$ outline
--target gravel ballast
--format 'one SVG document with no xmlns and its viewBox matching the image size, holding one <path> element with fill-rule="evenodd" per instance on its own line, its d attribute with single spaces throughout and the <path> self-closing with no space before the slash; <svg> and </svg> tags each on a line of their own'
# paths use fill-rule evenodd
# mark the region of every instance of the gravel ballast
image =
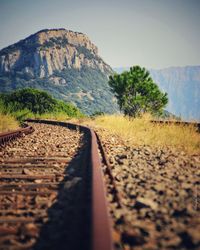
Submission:
<svg viewBox="0 0 200 250">
<path fill-rule="evenodd" d="M 78 131 L 55 125 L 40 124 L 30 123 L 35 130 L 33 133 L 17 139 L 0 148 L 0 249 L 4 250 L 19 249 L 35 249 L 39 250 L 48 249 L 70 249 L 77 250 L 82 249 L 88 250 L 91 238 L 90 231 L 90 217 L 91 213 L 90 208 L 91 204 L 90 167 L 87 163 L 88 147 L 88 137 Z"/>
<path fill-rule="evenodd" d="M 138 146 L 127 146 L 128 143 L 115 135 L 111 135 L 108 131 L 101 129 L 96 129 L 97 132 L 102 142 L 105 151 L 107 155 L 109 164 L 120 199 L 121 207 L 115 201 L 112 195 L 108 194 L 109 203 L 114 225 L 114 229 L 113 236 L 115 241 L 116 249 L 148 249 L 200 249 L 200 205 L 199 201 L 200 181 L 200 155 L 195 155 L 189 156 L 185 152 L 166 147 Z M 111 185 L 107 177 L 105 177 L 109 191 Z"/>
</svg>

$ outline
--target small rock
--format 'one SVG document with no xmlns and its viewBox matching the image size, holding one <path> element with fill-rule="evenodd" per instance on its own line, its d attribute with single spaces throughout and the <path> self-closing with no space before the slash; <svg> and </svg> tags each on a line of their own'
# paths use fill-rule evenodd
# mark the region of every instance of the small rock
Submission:
<svg viewBox="0 0 200 250">
<path fill-rule="evenodd" d="M 56 179 L 57 182 L 59 182 L 63 181 L 64 177 L 62 176 L 57 176 Z"/>
<path fill-rule="evenodd" d="M 42 180 L 38 179 L 37 178 L 34 182 L 38 184 L 41 184 L 42 182 Z"/>
<path fill-rule="evenodd" d="M 139 230 L 137 229 L 129 229 L 128 231 L 124 231 L 122 234 L 122 242 L 125 243 L 126 243 L 132 246 L 139 245 L 143 244 L 144 243 L 144 239 L 141 234 Z"/>
<path fill-rule="evenodd" d="M 24 170 L 23 168 L 23 174 L 30 175 L 34 174 L 29 170 L 25 168 Z"/>
<path fill-rule="evenodd" d="M 186 190 L 191 189 L 192 185 L 189 183 L 182 183 L 182 185 L 181 185 L 183 189 L 188 189 Z"/>
<path fill-rule="evenodd" d="M 156 210 L 158 206 L 157 203 L 156 204 L 153 200 L 146 198 L 145 198 L 140 197 L 136 199 L 136 202 L 134 206 L 136 209 L 147 208 L 149 207 L 153 209 L 154 210 Z"/>
<path fill-rule="evenodd" d="M 71 181 L 67 181 L 64 185 L 64 188 L 69 189 L 76 185 L 80 182 L 82 178 L 78 177 L 74 177 Z"/>
<path fill-rule="evenodd" d="M 33 223 L 29 223 L 25 225 L 24 225 L 23 229 L 23 233 L 27 235 L 27 236 L 36 237 L 38 236 L 39 231 L 38 227 L 34 224 Z"/>
<path fill-rule="evenodd" d="M 114 163 L 114 158 L 112 157 L 109 158 L 109 163 L 112 164 Z"/>
<path fill-rule="evenodd" d="M 122 155 L 118 155 L 119 159 L 127 159 L 127 155 L 123 154 Z"/>
<path fill-rule="evenodd" d="M 179 175 L 181 176 L 178 176 L 178 180 L 180 181 L 184 181 L 186 178 L 187 177 L 183 175 Z"/>
<path fill-rule="evenodd" d="M 165 184 L 161 183 L 156 184 L 154 186 L 155 190 L 160 191 L 165 191 L 166 187 Z"/>
</svg>

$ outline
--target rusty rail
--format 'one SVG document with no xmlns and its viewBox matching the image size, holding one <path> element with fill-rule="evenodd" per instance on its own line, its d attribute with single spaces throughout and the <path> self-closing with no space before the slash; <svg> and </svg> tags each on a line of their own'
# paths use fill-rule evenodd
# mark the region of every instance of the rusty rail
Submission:
<svg viewBox="0 0 200 250">
<path fill-rule="evenodd" d="M 188 122 L 184 121 L 168 120 L 151 120 L 152 123 L 159 124 L 175 125 L 180 125 L 189 126 L 193 126 L 197 127 L 197 131 L 200 132 L 200 123 L 196 122 Z"/>
<path fill-rule="evenodd" d="M 20 129 L 9 132 L 0 133 L 0 145 L 2 145 L 12 140 L 17 138 L 18 137 L 24 136 L 22 135 L 25 134 L 25 135 L 33 132 L 34 130 L 31 126 L 25 125 L 25 127 L 24 128 L 20 128 Z"/>
<path fill-rule="evenodd" d="M 55 121 L 43 120 L 38 120 L 28 119 L 27 122 L 45 123 L 46 124 L 58 125 L 66 127 L 70 129 L 77 130 L 88 134 L 90 139 L 90 160 L 89 164 L 91 165 L 92 171 L 92 235 L 91 250 L 113 250 L 113 244 L 111 228 L 111 223 L 109 215 L 106 197 L 106 191 L 103 178 L 103 173 L 101 167 L 101 162 L 98 151 L 98 146 L 97 139 L 96 135 L 94 131 L 88 127 L 80 125 L 69 123 Z"/>
</svg>

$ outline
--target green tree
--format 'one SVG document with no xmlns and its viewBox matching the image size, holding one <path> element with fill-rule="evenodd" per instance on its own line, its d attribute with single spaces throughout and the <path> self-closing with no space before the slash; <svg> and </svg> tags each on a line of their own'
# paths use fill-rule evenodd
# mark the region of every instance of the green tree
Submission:
<svg viewBox="0 0 200 250">
<path fill-rule="evenodd" d="M 132 116 L 134 117 L 139 116 L 144 113 L 149 112 L 153 114 L 161 114 L 168 101 L 167 93 L 162 93 L 154 82 L 150 76 L 150 73 L 146 69 L 139 66 L 134 66 L 130 68 L 130 71 L 126 71 L 121 74 L 115 74 L 109 77 L 109 84 L 114 92 L 117 98 L 121 111 L 123 111 L 125 115 Z"/>
<path fill-rule="evenodd" d="M 21 109 L 27 109 L 33 112 L 34 113 L 38 113 L 40 114 L 53 111 L 54 106 L 56 103 L 55 99 L 50 95 L 44 91 L 41 91 L 36 89 L 28 88 L 24 88 L 26 89 L 15 90 L 17 91 L 8 94 L 4 96 L 4 101 L 6 105 L 12 105 L 13 109 L 14 112 Z"/>
<path fill-rule="evenodd" d="M 56 113 L 63 113 L 69 116 L 70 117 L 79 117 L 83 116 L 79 109 L 72 104 L 53 98 L 51 95 L 44 91 L 36 89 L 30 88 L 23 88 L 25 89 L 20 89 L 10 93 L 4 94 L 0 94 L 0 111 L 8 111 L 11 113 L 15 113 L 19 111 L 26 110 L 27 112 L 27 110 L 35 114 Z"/>
</svg>

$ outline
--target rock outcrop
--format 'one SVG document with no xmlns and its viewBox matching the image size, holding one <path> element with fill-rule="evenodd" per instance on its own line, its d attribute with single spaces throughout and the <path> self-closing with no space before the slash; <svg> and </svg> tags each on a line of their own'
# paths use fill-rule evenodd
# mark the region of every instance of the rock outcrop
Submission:
<svg viewBox="0 0 200 250">
<path fill-rule="evenodd" d="M 42 30 L 32 35 L 27 38 L 5 48 L 0 51 L 0 92 L 11 91 L 17 88 L 30 87 L 42 89 L 50 92 L 53 96 L 75 104 L 81 111 L 87 114 L 92 114 L 96 112 L 101 112 L 112 113 L 119 110 L 116 100 L 108 85 L 108 76 L 114 73 L 109 65 L 104 62 L 102 58 L 98 54 L 98 49 L 89 39 L 85 34 L 62 29 L 52 29 L 50 30 Z"/>
<path fill-rule="evenodd" d="M 0 74 L 19 71 L 30 74 L 30 76 L 43 78 L 51 76 L 55 71 L 59 71 L 69 68 L 79 69 L 84 65 L 96 69 L 100 69 L 102 73 L 108 74 L 112 72 L 112 70 L 98 55 L 98 49 L 89 39 L 86 35 L 81 33 L 70 31 L 63 29 L 54 29 L 52 30 L 42 30 L 19 42 L 4 49 L 0 53 Z"/>
</svg>

